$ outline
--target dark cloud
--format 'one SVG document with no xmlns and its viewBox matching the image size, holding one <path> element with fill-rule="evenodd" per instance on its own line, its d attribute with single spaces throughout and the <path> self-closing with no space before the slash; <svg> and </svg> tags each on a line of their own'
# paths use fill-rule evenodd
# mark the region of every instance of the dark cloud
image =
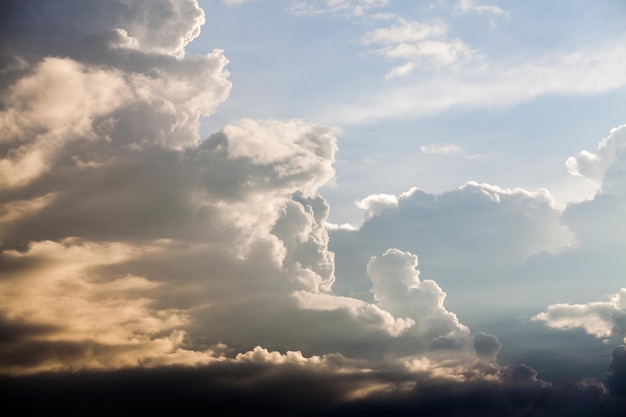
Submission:
<svg viewBox="0 0 626 417">
<path fill-rule="evenodd" d="M 85 404 L 98 407 L 99 412 L 119 412 L 120 406 L 127 412 L 161 412 L 168 410 L 180 413 L 194 412 L 203 407 L 228 410 L 229 415 L 245 415 L 257 411 L 280 416 L 311 416 L 318 415 L 341 416 L 385 415 L 460 416 L 617 416 L 624 404 L 618 399 L 608 397 L 602 384 L 592 380 L 567 385 L 553 386 L 536 379 L 533 370 L 523 367 L 502 370 L 504 376 L 490 380 L 458 381 L 385 371 L 346 373 L 307 370 L 287 365 L 215 363 L 209 366 L 194 368 L 169 367 L 154 369 L 130 369 L 107 372 L 88 371 L 18 377 L 0 377 L 0 385 L 6 399 L 3 408 L 23 413 L 63 411 L 72 414 L 84 411 Z"/>
<path fill-rule="evenodd" d="M 474 349 L 476 353 L 479 358 L 483 358 L 491 361 L 495 361 L 499 352 L 501 351 L 502 345 L 499 340 L 497 336 L 484 333 L 485 332 L 478 332 L 473 336 L 474 342 Z"/>
<path fill-rule="evenodd" d="M 607 385 L 612 395 L 625 399 L 626 399 L 626 346 L 622 345 L 614 348 L 612 359 L 607 371 Z"/>
</svg>

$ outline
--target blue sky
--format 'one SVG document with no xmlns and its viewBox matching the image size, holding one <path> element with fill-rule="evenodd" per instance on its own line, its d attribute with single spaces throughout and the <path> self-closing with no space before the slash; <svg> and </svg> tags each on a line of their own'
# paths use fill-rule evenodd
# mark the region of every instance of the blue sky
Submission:
<svg viewBox="0 0 626 417">
<path fill-rule="evenodd" d="M 100 403 L 103 385 L 113 401 L 141 391 L 135 405 L 160 410 L 170 402 L 189 410 L 209 400 L 240 415 L 260 408 L 278 415 L 355 415 L 373 409 L 405 415 L 572 415 L 615 415 L 626 402 L 626 175 L 626 5 L 621 1 L 563 1 L 235 0 L 104 0 L 96 2 L 68 1 L 6 1 L 0 9 L 0 381 L 16 407 L 41 407 L 25 400 L 36 395 L 56 407 L 66 407 L 79 387 L 84 397 Z"/>
</svg>

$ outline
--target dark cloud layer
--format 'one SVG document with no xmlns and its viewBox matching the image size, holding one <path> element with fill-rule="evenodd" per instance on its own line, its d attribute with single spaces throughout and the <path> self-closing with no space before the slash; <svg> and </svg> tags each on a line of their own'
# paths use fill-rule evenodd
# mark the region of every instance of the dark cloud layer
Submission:
<svg viewBox="0 0 626 417">
<path fill-rule="evenodd" d="M 0 387 L 7 401 L 4 406 L 16 412 L 25 413 L 58 411 L 75 414 L 84 412 L 87 404 L 101 412 L 163 412 L 190 413 L 206 408 L 225 411 L 230 415 L 248 415 L 259 410 L 276 416 L 367 416 L 372 415 L 468 416 L 619 416 L 626 404 L 623 391 L 614 387 L 622 387 L 626 379 L 621 358 L 624 348 L 619 347 L 611 368 L 611 396 L 607 393 L 602 384 L 592 380 L 555 386 L 540 380 L 531 368 L 521 366 L 498 370 L 498 378 L 460 381 L 395 372 L 343 373 L 306 371 L 296 366 L 246 363 L 234 364 L 217 364 L 195 368 L 164 367 L 156 369 L 130 369 L 107 372 L 91 372 L 43 374 L 24 377 L 0 377 Z M 372 387 L 384 387 L 364 395 Z"/>
</svg>

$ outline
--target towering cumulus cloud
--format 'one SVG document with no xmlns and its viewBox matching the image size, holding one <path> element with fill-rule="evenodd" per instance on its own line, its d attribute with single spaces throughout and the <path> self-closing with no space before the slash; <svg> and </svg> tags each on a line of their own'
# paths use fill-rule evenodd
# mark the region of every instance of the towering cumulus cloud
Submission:
<svg viewBox="0 0 626 417">
<path fill-rule="evenodd" d="M 3 373 L 32 373 L 40 370 L 125 367 L 139 364 L 204 363 L 214 358 L 206 344 L 223 340 L 248 346 L 258 342 L 246 331 L 258 322 L 274 323 L 291 290 L 328 291 L 333 281 L 333 263 L 323 226 L 328 207 L 315 190 L 332 177 L 335 140 L 330 129 L 298 121 L 243 120 L 201 142 L 198 134 L 199 118 L 211 114 L 230 92 L 226 59 L 218 49 L 205 56 L 186 56 L 184 47 L 198 35 L 205 16 L 195 1 L 127 2 L 123 1 L 77 2 L 10 2 L 3 6 L 2 79 L 0 190 L 2 328 L 7 335 L 1 345 Z M 209 316 L 221 324 L 208 329 L 200 319 Z"/>
<path fill-rule="evenodd" d="M 401 366 L 403 360 L 444 350 L 457 360 L 473 360 L 469 330 L 442 306 L 445 294 L 435 282 L 417 279 L 416 256 L 394 249 L 368 263 L 376 302 L 334 295 L 334 255 L 329 250 L 325 225 L 329 207 L 317 191 L 334 176 L 335 129 L 296 120 L 241 120 L 202 140 L 198 136 L 199 117 L 210 115 L 230 92 L 226 59 L 219 49 L 204 56 L 188 56 L 184 47 L 198 35 L 205 16 L 195 1 L 124 2 L 8 2 L 3 29 L 0 185 L 1 321 L 3 332 L 1 369 L 4 374 L 27 374 L 49 371 L 208 364 L 226 360 L 284 362 L 281 352 L 293 363 L 307 363 L 318 355 L 336 354 L 355 360 L 390 360 L 390 366 Z"/>
</svg>

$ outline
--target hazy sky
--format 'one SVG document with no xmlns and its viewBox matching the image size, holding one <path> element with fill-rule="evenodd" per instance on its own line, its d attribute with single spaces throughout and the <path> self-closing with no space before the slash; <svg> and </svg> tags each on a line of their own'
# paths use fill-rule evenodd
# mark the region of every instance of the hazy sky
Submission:
<svg viewBox="0 0 626 417">
<path fill-rule="evenodd" d="M 122 400 L 138 410 L 194 410 L 200 403 L 229 408 L 232 415 L 257 409 L 278 415 L 407 415 L 470 416 L 617 415 L 626 405 L 626 124 L 626 4 L 619 0 L 588 1 L 212 0 L 8 0 L 0 6 L 0 387 L 22 411 L 47 406 L 80 411 L 76 396 L 113 410 Z"/>
</svg>

